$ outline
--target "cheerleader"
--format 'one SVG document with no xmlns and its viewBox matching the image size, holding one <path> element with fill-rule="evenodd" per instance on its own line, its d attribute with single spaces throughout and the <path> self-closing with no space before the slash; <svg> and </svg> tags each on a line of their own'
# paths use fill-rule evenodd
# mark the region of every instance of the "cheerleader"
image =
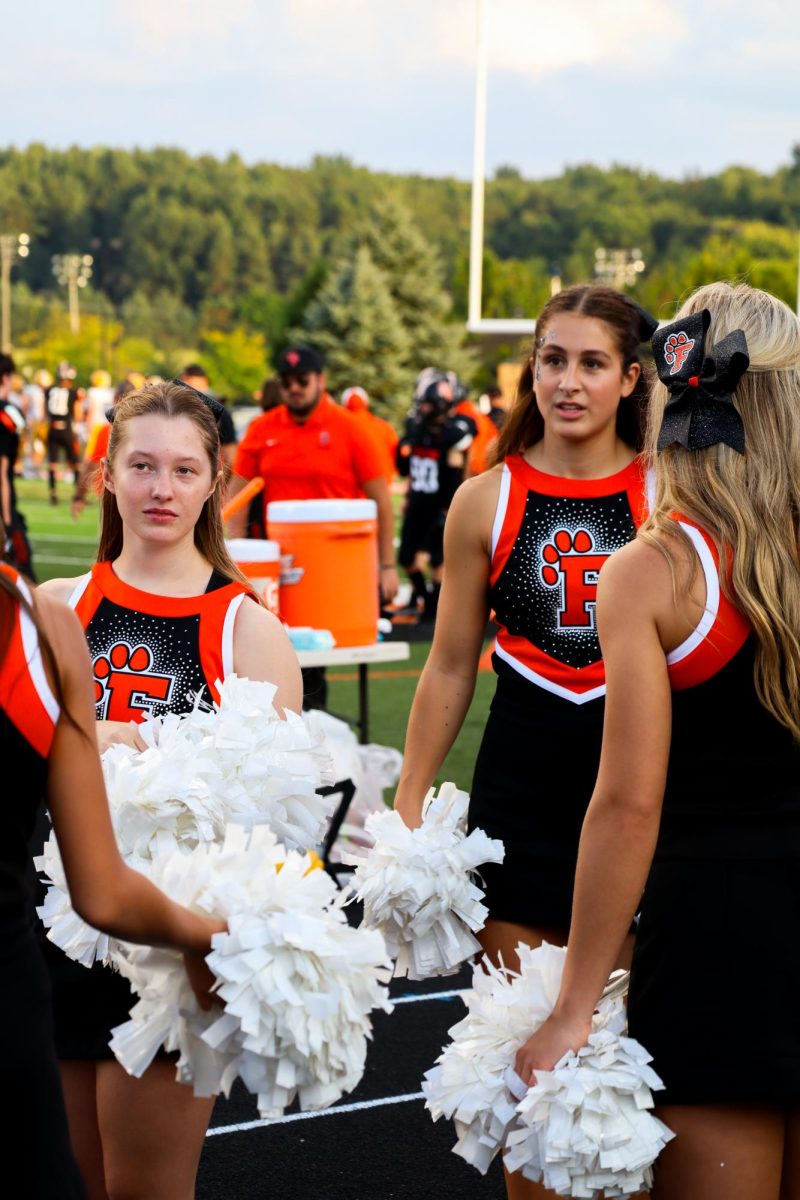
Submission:
<svg viewBox="0 0 800 1200">
<path fill-rule="evenodd" d="M 459 732 L 472 697 L 489 610 L 500 628 L 492 659 L 498 685 L 474 770 L 469 821 L 505 843 L 505 863 L 481 868 L 490 916 L 480 936 L 485 952 L 516 968 L 516 944 L 565 943 L 569 923 L 579 831 L 597 771 L 606 685 L 594 618 L 597 575 L 610 554 L 632 539 L 645 513 L 645 481 L 639 456 L 645 388 L 638 349 L 657 324 L 624 295 L 601 286 L 578 286 L 561 292 L 548 303 L 537 322 L 536 339 L 520 381 L 516 403 L 499 437 L 496 467 L 460 486 L 445 529 L 445 572 L 432 649 L 418 686 L 409 721 L 404 766 L 394 805 L 412 828 L 420 823 L 423 798 Z M 508 1177 L 509 1197 L 541 1195 L 533 1183 Z"/>
<path fill-rule="evenodd" d="M 656 470 L 654 509 L 638 537 L 604 572 L 597 606 L 608 679 L 606 722 L 598 778 L 581 837 L 574 910 L 561 995 L 552 1017 L 518 1054 L 517 1070 L 525 1081 L 584 1041 L 591 1013 L 632 915 L 642 905 L 629 993 L 629 1032 L 647 1047 L 666 1086 L 656 1112 L 677 1135 L 658 1161 L 653 1195 L 660 1200 L 783 1200 L 800 1195 L 800 953 L 792 931 L 800 902 L 800 325 L 786 305 L 760 290 L 718 283 L 701 288 L 683 306 L 676 321 L 653 338 L 660 383 L 654 390 L 649 446 Z"/>
<path fill-rule="evenodd" d="M 28 843 L 41 800 L 45 798 L 57 832 L 74 908 L 90 924 L 124 940 L 168 945 L 182 949 L 201 1004 L 208 1008 L 207 985 L 212 979 L 203 961 L 212 935 L 225 925 L 199 916 L 171 902 L 140 874 L 126 867 L 118 852 L 111 824 L 95 740 L 86 730 L 93 718 L 89 662 L 82 631 L 73 614 L 49 598 L 38 596 L 34 605 L 29 589 L 13 569 L 0 564 L 0 746 L 4 763 L 11 772 L 0 853 L 0 954 L 4 979 L 0 1004 L 0 1059 L 6 1103 L 2 1126 L 3 1162 L 17 1179 L 16 1193 L 37 1200 L 74 1200 L 85 1195 L 78 1169 L 72 1156 L 54 1046 L 49 986 L 36 937 L 30 925 L 26 877 Z"/>
<path fill-rule="evenodd" d="M 218 698 L 215 683 L 231 672 L 277 685 L 276 705 L 300 711 L 301 687 L 297 658 L 279 622 L 251 598 L 250 588 L 226 553 L 220 517 L 220 448 L 214 401 L 180 383 L 157 383 L 123 397 L 116 406 L 103 477 L 99 561 L 87 576 L 42 585 L 73 608 L 86 632 L 93 668 L 97 740 L 101 751 L 116 741 L 143 748 L 136 726 L 147 717 L 190 710 L 198 692 L 207 700 Z M 127 1076 L 107 1048 L 111 1028 L 127 1019 L 133 999 L 127 982 L 103 966 L 87 971 L 50 946 L 48 958 L 53 979 L 56 1038 L 73 1143 L 91 1200 L 120 1196 L 145 1200 L 190 1200 L 213 1099 L 198 1098 L 175 1080 L 175 1064 L 164 1054 L 138 1080 Z"/>
</svg>

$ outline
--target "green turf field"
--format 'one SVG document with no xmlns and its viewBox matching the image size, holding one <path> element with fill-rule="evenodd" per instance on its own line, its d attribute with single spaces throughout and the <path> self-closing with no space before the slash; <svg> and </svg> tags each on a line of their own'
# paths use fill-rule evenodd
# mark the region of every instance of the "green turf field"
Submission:
<svg viewBox="0 0 800 1200">
<path fill-rule="evenodd" d="M 79 575 L 86 571 L 94 560 L 97 545 L 98 507 L 95 502 L 86 508 L 77 522 L 70 515 L 71 484 L 60 482 L 58 490 L 60 504 L 54 507 L 49 506 L 45 481 L 19 480 L 18 485 L 19 505 L 26 518 L 33 547 L 35 568 L 40 581 L 55 577 Z M 411 644 L 411 659 L 407 662 L 386 665 L 385 671 L 376 668 L 370 678 L 370 740 L 402 750 L 408 714 L 416 685 L 416 676 L 401 674 L 390 678 L 389 671 L 408 672 L 421 670 L 430 648 L 426 641 Z M 461 733 L 439 776 L 439 781 L 450 779 L 466 790 L 470 785 L 473 766 L 493 689 L 494 674 L 479 673 L 473 703 Z M 354 717 L 358 708 L 357 683 L 354 679 L 338 680 L 335 675 L 354 672 L 331 672 L 329 704 L 332 713 Z"/>
<path fill-rule="evenodd" d="M 58 485 L 59 504 L 53 508 L 48 501 L 47 487 L 45 481 L 17 480 L 18 504 L 28 524 L 29 537 L 32 542 L 35 568 L 40 582 L 55 577 L 78 575 L 86 571 L 96 556 L 99 508 L 96 502 L 88 506 L 77 522 L 70 516 L 70 502 L 74 490 L 72 484 L 63 482 Z"/>
</svg>

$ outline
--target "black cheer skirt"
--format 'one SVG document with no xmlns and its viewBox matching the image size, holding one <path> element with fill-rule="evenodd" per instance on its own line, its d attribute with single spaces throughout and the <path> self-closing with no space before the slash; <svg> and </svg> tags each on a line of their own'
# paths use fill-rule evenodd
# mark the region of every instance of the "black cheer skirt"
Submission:
<svg viewBox="0 0 800 1200">
<path fill-rule="evenodd" d="M 761 861 L 656 860 L 645 890 L 634 952 L 628 1009 L 630 1033 L 653 1055 L 653 1066 L 667 1088 L 654 1094 L 656 1104 L 700 1104 L 731 1103 L 790 1106 L 800 1102 L 800 944 L 796 932 L 800 924 L 800 863 L 796 860 Z"/>
<path fill-rule="evenodd" d="M 490 918 L 566 933 L 570 923 L 578 844 L 584 816 L 594 787 L 599 762 L 604 704 L 601 697 L 580 706 L 547 692 L 517 675 L 494 657 L 499 680 L 475 766 L 469 813 L 469 828 L 481 827 L 489 836 L 503 840 L 506 857 L 501 865 L 489 864 L 481 868 Z"/>
<path fill-rule="evenodd" d="M 54 1050 L 50 992 L 38 940 L 27 918 L 0 921 L 0 967 L 3 983 L 0 993 L 0 1083 L 5 1101 L 3 1121 L 0 1125 L 0 1147 L 6 1176 L 18 1178 L 12 1194 L 32 1200 L 82 1200 L 85 1194 L 70 1145 L 59 1071 Z"/>
<path fill-rule="evenodd" d="M 55 1043 L 58 1059 L 109 1060 L 115 1058 L 109 1046 L 112 1029 L 129 1020 L 130 1010 L 138 999 L 125 978 L 111 968 L 98 963 L 89 968 L 70 960 L 63 951 L 45 939 L 44 952 L 52 988 Z"/>
</svg>

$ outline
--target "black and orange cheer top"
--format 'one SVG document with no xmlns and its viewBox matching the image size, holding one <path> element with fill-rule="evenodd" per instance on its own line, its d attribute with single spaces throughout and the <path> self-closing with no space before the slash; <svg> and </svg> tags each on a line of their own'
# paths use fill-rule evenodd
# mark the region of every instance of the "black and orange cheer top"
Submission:
<svg viewBox="0 0 800 1200">
<path fill-rule="evenodd" d="M 613 552 L 632 540 L 646 513 L 645 480 L 640 458 L 621 471 L 602 479 L 572 480 L 546 474 L 528 465 L 518 453 L 505 460 L 493 529 L 489 599 L 498 627 L 494 663 L 499 676 L 510 672 L 554 696 L 578 706 L 605 695 L 605 677 L 595 618 L 597 582 L 601 567 Z"/>
<path fill-rule="evenodd" d="M 134 721 L 191 710 L 198 692 L 207 700 L 218 699 L 217 682 L 233 671 L 233 636 L 236 613 L 248 592 L 244 585 L 214 573 L 205 594 L 191 597 L 166 597 L 136 589 L 117 578 L 110 561 L 96 563 L 90 573 L 79 579 L 69 601 L 84 628 L 93 664 L 97 720 Z"/>
<path fill-rule="evenodd" d="M 756 640 L 747 621 L 720 587 L 718 552 L 705 532 L 682 517 L 678 521 L 695 548 L 706 585 L 706 602 L 701 620 L 687 639 L 666 657 L 672 691 L 672 730 L 670 755 L 656 856 L 656 860 L 693 858 L 800 859 L 800 745 L 758 699 L 754 678 Z"/>
<path fill-rule="evenodd" d="M 33 832 L 38 809 L 44 796 L 48 759 L 60 710 L 45 673 L 36 628 L 28 613 L 16 603 L 10 637 L 0 662 L 0 743 L 8 787 L 8 804 L 4 805 L 2 850 L 0 854 L 0 916 L 22 915 L 27 898 L 28 844 Z M 7 566 L 0 564 L 0 570 L 13 581 L 26 599 L 30 602 L 30 591 L 21 577 Z"/>
</svg>

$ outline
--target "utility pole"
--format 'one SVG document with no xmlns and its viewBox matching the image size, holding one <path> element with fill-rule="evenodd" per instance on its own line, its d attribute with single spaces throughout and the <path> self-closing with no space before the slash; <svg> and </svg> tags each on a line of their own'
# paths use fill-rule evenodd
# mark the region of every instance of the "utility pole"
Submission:
<svg viewBox="0 0 800 1200">
<path fill-rule="evenodd" d="M 80 332 L 79 289 L 85 287 L 92 274 L 93 257 L 88 254 L 80 255 L 74 254 L 54 255 L 52 259 L 52 270 L 59 283 L 68 288 L 68 300 L 71 334 L 76 335 Z"/>
<path fill-rule="evenodd" d="M 2 316 L 0 324 L 0 340 L 3 352 L 10 353 L 12 349 L 11 334 L 11 270 L 17 258 L 28 257 L 30 237 L 25 233 L 19 234 L 0 234 L 0 302 L 2 309 Z"/>
</svg>

